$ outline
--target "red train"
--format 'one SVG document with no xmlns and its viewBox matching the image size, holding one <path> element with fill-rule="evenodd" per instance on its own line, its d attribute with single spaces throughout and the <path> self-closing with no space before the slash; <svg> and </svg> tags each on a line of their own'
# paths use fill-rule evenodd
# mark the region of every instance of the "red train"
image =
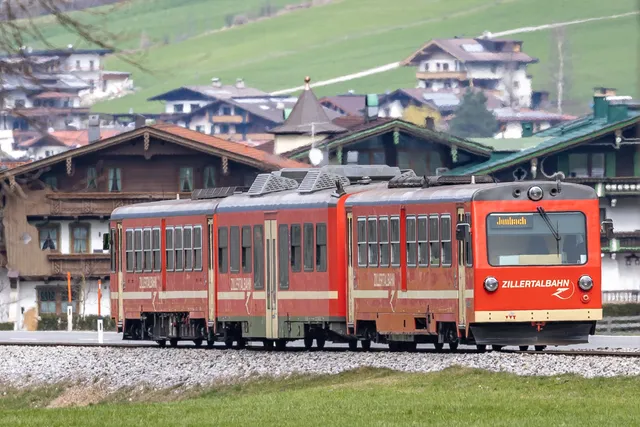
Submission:
<svg viewBox="0 0 640 427">
<path fill-rule="evenodd" d="M 496 183 L 489 177 L 418 177 L 411 171 L 385 166 L 344 165 L 309 169 L 287 169 L 258 176 L 248 191 L 238 188 L 197 189 L 190 199 L 137 204 L 116 209 L 111 216 L 112 269 L 111 282 L 112 315 L 125 339 L 152 340 L 174 346 L 181 340 L 243 346 L 249 341 L 262 341 L 266 347 L 284 348 L 289 341 L 303 339 L 306 347 L 324 347 L 326 341 L 347 342 L 351 348 L 369 348 L 372 342 L 387 343 L 392 350 L 413 350 L 418 343 L 430 343 L 440 350 L 446 342 L 452 350 L 462 343 L 485 347 L 559 345 L 586 342 L 602 316 L 600 234 L 598 199 L 591 187 L 551 181 Z"/>
</svg>

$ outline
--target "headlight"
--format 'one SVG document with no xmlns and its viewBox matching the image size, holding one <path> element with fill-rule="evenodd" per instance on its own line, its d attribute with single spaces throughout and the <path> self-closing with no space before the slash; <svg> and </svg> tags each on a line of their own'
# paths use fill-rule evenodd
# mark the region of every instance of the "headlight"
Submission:
<svg viewBox="0 0 640 427">
<path fill-rule="evenodd" d="M 579 287 L 584 291 L 589 291 L 593 286 L 593 281 L 591 277 L 587 275 L 582 275 L 584 276 L 581 276 L 578 282 Z"/>
<path fill-rule="evenodd" d="M 539 201 L 543 196 L 543 190 L 538 186 L 532 186 L 528 191 L 528 197 L 533 201 Z"/>
<path fill-rule="evenodd" d="M 484 281 L 484 286 L 486 290 L 490 292 L 494 292 L 498 289 L 499 283 L 497 279 L 493 277 L 489 276 Z"/>
</svg>

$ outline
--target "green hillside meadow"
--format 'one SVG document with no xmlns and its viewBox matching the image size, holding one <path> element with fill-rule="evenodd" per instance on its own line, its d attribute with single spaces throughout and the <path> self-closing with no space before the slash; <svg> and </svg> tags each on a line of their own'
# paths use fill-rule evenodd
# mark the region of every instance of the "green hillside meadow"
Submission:
<svg viewBox="0 0 640 427">
<path fill-rule="evenodd" d="M 214 75 L 229 83 L 241 76 L 250 86 L 269 91 L 302 85 L 305 74 L 315 81 L 333 78 L 404 59 L 428 39 L 458 36 L 476 36 L 485 31 L 497 32 L 517 28 L 637 11 L 637 0 L 614 0 L 607 2 L 596 0 L 335 0 L 329 4 L 295 11 L 222 31 L 213 31 L 223 26 L 227 15 L 259 10 L 266 0 L 212 0 L 138 0 L 108 15 L 109 31 L 123 31 L 126 35 L 125 48 L 139 48 L 142 32 L 155 43 L 139 60 L 153 73 L 143 73 L 115 57 L 107 61 L 107 69 L 134 71 L 134 83 L 140 90 L 134 95 L 96 105 L 94 110 L 102 112 L 123 112 L 131 108 L 139 112 L 160 112 L 162 104 L 146 102 L 147 98 L 183 85 L 208 84 Z M 639 66 L 638 15 L 615 19 L 591 22 L 566 27 L 570 76 L 569 99 L 577 103 L 576 111 L 587 109 L 593 86 L 617 87 L 620 94 L 639 95 L 637 72 Z M 360 93 L 379 92 L 415 85 L 414 68 L 402 68 L 391 71 L 317 89 L 319 95 L 342 93 L 350 89 Z M 550 30 L 508 36 L 524 41 L 524 52 L 540 59 L 540 63 L 530 67 L 535 89 L 553 90 L 550 59 L 554 54 Z M 47 26 L 46 30 L 56 44 L 65 45 L 72 41 L 57 27 Z M 270 4 L 279 7 L 299 1 L 271 0 Z M 95 17 L 97 23 L 105 17 Z"/>
</svg>

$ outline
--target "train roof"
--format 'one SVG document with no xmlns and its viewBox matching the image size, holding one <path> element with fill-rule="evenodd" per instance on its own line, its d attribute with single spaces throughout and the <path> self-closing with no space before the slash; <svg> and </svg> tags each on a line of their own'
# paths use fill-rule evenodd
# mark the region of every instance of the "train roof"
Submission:
<svg viewBox="0 0 640 427">
<path fill-rule="evenodd" d="M 193 200 L 185 199 L 180 200 L 174 199 L 161 201 L 143 203 L 116 208 L 111 215 L 112 220 L 143 218 L 171 217 L 178 216 L 203 215 L 212 215 L 220 201 L 220 199 Z"/>
<path fill-rule="evenodd" d="M 479 201 L 497 201 L 520 200 L 527 197 L 528 189 L 534 186 L 539 186 L 543 191 L 543 201 L 551 199 L 576 200 L 597 199 L 597 194 L 593 188 L 579 184 L 549 181 L 527 181 L 520 182 L 445 185 L 428 187 L 417 187 L 381 188 L 352 195 L 346 201 L 345 206 L 382 205 L 390 204 L 437 203 Z"/>
</svg>

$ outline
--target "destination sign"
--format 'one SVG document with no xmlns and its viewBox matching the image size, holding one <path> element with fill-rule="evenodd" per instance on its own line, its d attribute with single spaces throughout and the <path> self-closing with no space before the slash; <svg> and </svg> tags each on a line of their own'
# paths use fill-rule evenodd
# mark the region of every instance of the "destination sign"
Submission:
<svg viewBox="0 0 640 427">
<path fill-rule="evenodd" d="M 489 222 L 490 228 L 498 229 L 502 229 L 509 228 L 507 229 L 518 228 L 533 228 L 533 214 L 511 214 L 509 215 L 491 215 L 489 218 Z"/>
</svg>

